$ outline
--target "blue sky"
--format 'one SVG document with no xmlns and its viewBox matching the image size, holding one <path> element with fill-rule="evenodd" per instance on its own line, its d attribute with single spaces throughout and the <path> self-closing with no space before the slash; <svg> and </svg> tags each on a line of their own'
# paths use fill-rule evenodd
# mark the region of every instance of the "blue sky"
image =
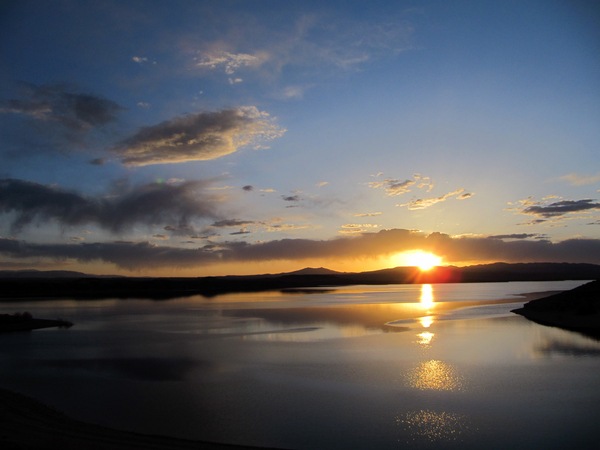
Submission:
<svg viewBox="0 0 600 450">
<path fill-rule="evenodd" d="M 203 1 L 147 2 L 8 1 L 0 7 L 0 259 L 1 268 L 59 268 L 89 272 L 185 276 L 274 272 L 321 264 L 337 270 L 367 270 L 402 264 L 402 252 L 421 250 L 433 252 L 449 265 L 498 261 L 559 261 L 600 263 L 600 157 L 600 35 L 598 2 L 578 1 L 433 1 L 355 2 Z"/>
</svg>

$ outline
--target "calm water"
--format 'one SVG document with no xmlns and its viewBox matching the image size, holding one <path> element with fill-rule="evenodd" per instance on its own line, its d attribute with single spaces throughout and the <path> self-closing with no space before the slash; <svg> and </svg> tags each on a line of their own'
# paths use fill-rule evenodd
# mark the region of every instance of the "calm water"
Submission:
<svg viewBox="0 0 600 450">
<path fill-rule="evenodd" d="M 142 300 L 66 301 L 2 304 L 1 313 L 29 310 L 37 317 L 69 319 L 77 324 L 71 329 L 0 335 L 1 386 L 31 395 L 81 420 L 133 431 L 215 441 L 297 449 L 496 448 L 598 448 L 597 430 L 600 423 L 596 405 L 600 404 L 600 343 L 575 333 L 537 325 L 509 312 L 526 301 L 520 294 L 571 289 L 583 281 L 390 286 L 357 286 L 328 291 L 312 290 L 186 298 L 159 302 Z"/>
</svg>

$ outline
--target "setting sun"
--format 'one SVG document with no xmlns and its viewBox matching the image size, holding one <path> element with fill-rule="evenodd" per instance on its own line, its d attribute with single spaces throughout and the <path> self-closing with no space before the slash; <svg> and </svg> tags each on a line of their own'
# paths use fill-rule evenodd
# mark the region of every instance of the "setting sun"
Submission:
<svg viewBox="0 0 600 450">
<path fill-rule="evenodd" d="M 442 258 L 430 253 L 420 251 L 411 252 L 403 253 L 399 254 L 394 257 L 394 261 L 402 265 L 411 266 L 415 266 L 420 268 L 420 270 L 426 271 L 430 269 L 435 266 L 440 265 Z"/>
</svg>

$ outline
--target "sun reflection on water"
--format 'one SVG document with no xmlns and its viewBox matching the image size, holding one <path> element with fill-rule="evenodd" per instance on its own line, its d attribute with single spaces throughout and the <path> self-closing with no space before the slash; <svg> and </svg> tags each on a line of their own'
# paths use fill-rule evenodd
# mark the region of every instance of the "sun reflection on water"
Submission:
<svg viewBox="0 0 600 450">
<path fill-rule="evenodd" d="M 421 295 L 420 300 L 421 304 L 424 308 L 428 310 L 432 308 L 434 303 L 433 290 L 431 285 L 429 284 L 423 284 L 421 290 Z"/>
<path fill-rule="evenodd" d="M 458 440 L 468 429 L 468 421 L 466 417 L 462 415 L 444 412 L 439 413 L 428 410 L 422 410 L 420 411 L 408 412 L 405 416 L 397 418 L 398 424 L 403 424 L 413 437 L 413 441 L 417 437 L 423 438 L 431 442 L 438 441 L 449 441 Z"/>
<path fill-rule="evenodd" d="M 435 334 L 430 332 L 424 332 L 417 335 L 417 337 L 421 338 L 418 340 L 417 339 L 417 343 L 424 346 L 424 347 L 428 347 L 430 345 L 433 338 Z"/>
<path fill-rule="evenodd" d="M 423 362 L 406 374 L 406 381 L 409 386 L 415 388 L 422 390 L 453 391 L 464 390 L 464 385 L 463 378 L 453 366 L 438 360 L 432 360 Z"/>
<path fill-rule="evenodd" d="M 420 304 L 422 308 L 426 311 L 428 315 L 419 319 L 419 321 L 424 328 L 428 328 L 433 322 L 434 317 L 429 315 L 434 306 L 434 299 L 432 286 L 429 284 L 423 284 L 421 290 Z"/>
</svg>

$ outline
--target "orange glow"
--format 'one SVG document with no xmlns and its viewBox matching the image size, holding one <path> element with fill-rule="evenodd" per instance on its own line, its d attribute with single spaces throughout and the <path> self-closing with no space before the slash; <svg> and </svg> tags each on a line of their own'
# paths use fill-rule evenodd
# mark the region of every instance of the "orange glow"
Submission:
<svg viewBox="0 0 600 450">
<path fill-rule="evenodd" d="M 392 257 L 394 263 L 405 266 L 412 266 L 419 267 L 421 271 L 426 271 L 436 266 L 441 264 L 442 258 L 430 253 L 421 251 L 413 251 L 411 252 L 406 252 L 397 254 Z"/>
</svg>

